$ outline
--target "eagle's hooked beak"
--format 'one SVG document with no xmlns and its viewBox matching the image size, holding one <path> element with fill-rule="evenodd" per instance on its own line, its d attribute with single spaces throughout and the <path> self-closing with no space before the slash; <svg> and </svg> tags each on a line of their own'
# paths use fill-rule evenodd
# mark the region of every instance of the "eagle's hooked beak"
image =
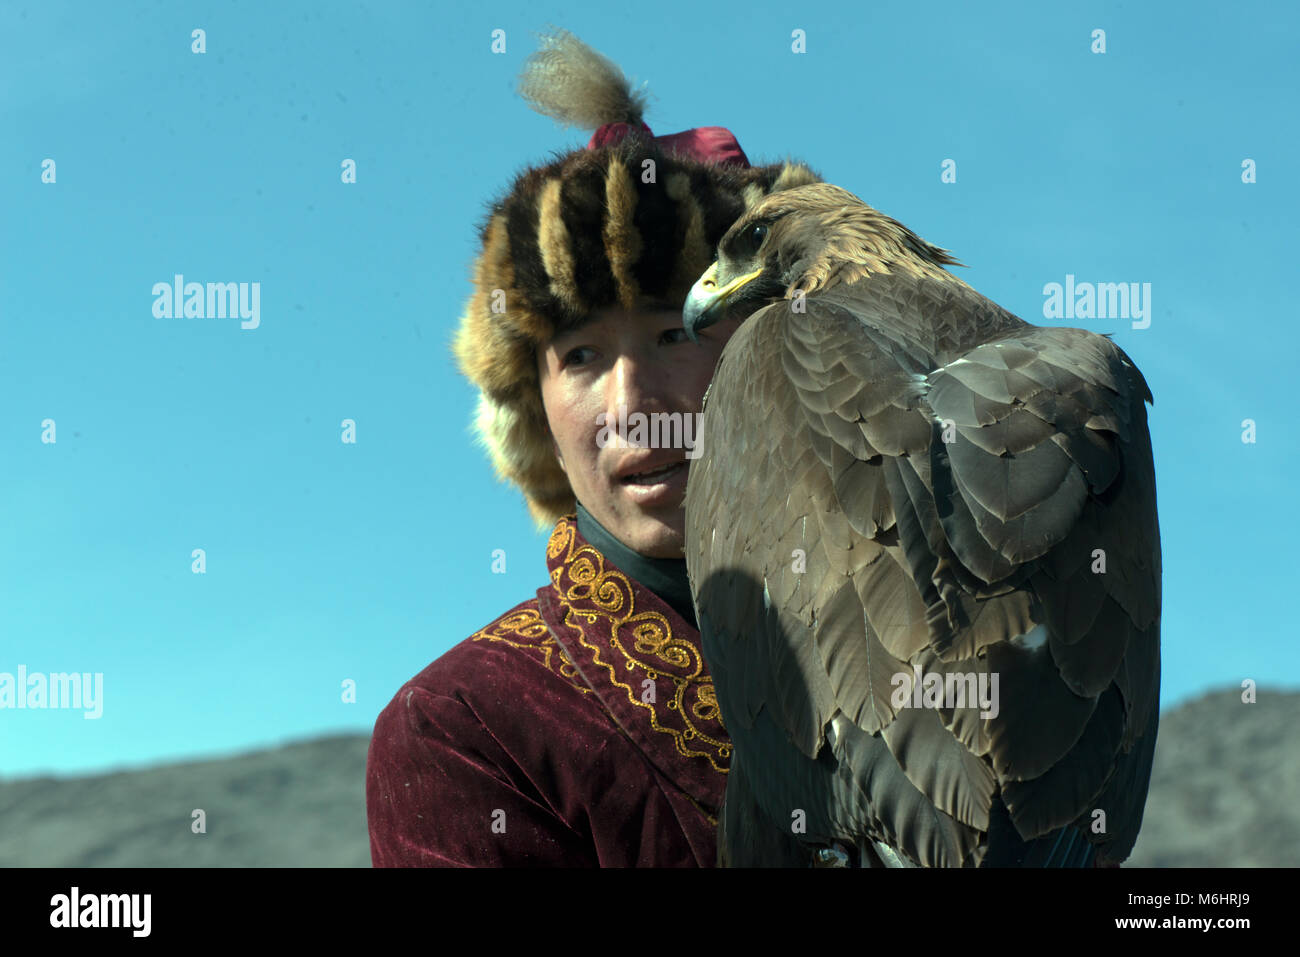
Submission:
<svg viewBox="0 0 1300 957">
<path fill-rule="evenodd" d="M 762 271 L 761 267 L 749 273 L 738 276 L 719 288 L 717 278 L 719 264 L 715 261 L 694 285 L 688 295 L 683 311 L 683 321 L 685 330 L 692 341 L 698 343 L 698 330 L 708 327 L 723 317 L 727 300 L 739 289 L 760 275 Z"/>
</svg>

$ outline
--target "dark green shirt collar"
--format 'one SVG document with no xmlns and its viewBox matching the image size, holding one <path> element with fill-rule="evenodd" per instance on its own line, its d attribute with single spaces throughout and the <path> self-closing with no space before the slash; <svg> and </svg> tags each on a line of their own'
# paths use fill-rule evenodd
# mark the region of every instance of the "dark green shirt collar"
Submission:
<svg viewBox="0 0 1300 957">
<path fill-rule="evenodd" d="M 579 503 L 576 509 L 578 530 L 584 539 L 602 553 L 613 565 L 649 590 L 675 610 L 694 628 L 698 628 L 694 610 L 685 560 L 652 558 L 632 551 L 597 522 Z"/>
</svg>

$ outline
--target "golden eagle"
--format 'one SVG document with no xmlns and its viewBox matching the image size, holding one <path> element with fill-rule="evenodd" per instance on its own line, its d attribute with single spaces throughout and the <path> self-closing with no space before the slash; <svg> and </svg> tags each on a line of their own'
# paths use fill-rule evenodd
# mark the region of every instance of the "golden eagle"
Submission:
<svg viewBox="0 0 1300 957">
<path fill-rule="evenodd" d="M 717 260 L 692 289 L 683 316 L 689 335 L 723 316 L 748 316 L 724 350 L 709 390 L 687 492 L 687 559 L 706 656 L 734 750 L 719 830 L 719 863 L 731 865 L 1112 866 L 1128 857 L 1140 829 L 1158 724 L 1161 563 L 1153 461 L 1144 403 L 1153 401 L 1143 375 L 1113 341 L 1085 330 L 1031 326 L 944 270 L 955 259 L 839 187 L 817 184 L 772 194 L 748 209 L 720 240 Z"/>
</svg>

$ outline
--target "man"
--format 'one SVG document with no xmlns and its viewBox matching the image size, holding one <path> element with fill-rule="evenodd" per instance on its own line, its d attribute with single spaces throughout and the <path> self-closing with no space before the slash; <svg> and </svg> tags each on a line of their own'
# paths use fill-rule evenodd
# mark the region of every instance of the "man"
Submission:
<svg viewBox="0 0 1300 957">
<path fill-rule="evenodd" d="M 712 261 L 716 242 L 747 205 L 766 193 L 819 179 L 799 163 L 752 168 L 731 133 L 713 126 L 655 139 L 640 118 L 643 105 L 614 66 L 567 34 L 559 34 L 530 64 L 522 86 L 539 111 L 598 128 L 587 148 L 525 172 L 491 209 L 455 349 L 462 370 L 482 390 L 477 424 L 499 473 L 521 489 L 536 520 L 554 527 L 546 552 L 551 583 L 462 642 L 404 685 L 376 721 L 368 760 L 367 800 L 373 864 L 386 866 L 714 866 L 716 826 L 730 755 L 695 623 L 683 556 L 687 443 L 605 442 L 610 425 L 643 416 L 697 413 L 721 349 L 738 323 L 718 323 L 697 346 L 687 341 L 679 310 L 691 285 Z"/>
</svg>

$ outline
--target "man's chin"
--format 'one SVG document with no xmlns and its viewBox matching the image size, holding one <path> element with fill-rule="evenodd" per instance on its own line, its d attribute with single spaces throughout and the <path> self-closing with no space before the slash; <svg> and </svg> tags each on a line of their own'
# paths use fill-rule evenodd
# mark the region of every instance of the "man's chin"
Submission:
<svg viewBox="0 0 1300 957">
<path fill-rule="evenodd" d="M 678 536 L 673 540 L 655 544 L 645 549 L 638 549 L 638 553 L 649 558 L 679 560 L 684 559 L 684 540 Z"/>
<path fill-rule="evenodd" d="M 682 559 L 684 555 L 684 509 L 671 510 L 675 513 L 670 520 L 650 513 L 645 513 L 629 518 L 624 535 L 612 529 L 612 533 L 639 554 L 651 558 Z"/>
</svg>

